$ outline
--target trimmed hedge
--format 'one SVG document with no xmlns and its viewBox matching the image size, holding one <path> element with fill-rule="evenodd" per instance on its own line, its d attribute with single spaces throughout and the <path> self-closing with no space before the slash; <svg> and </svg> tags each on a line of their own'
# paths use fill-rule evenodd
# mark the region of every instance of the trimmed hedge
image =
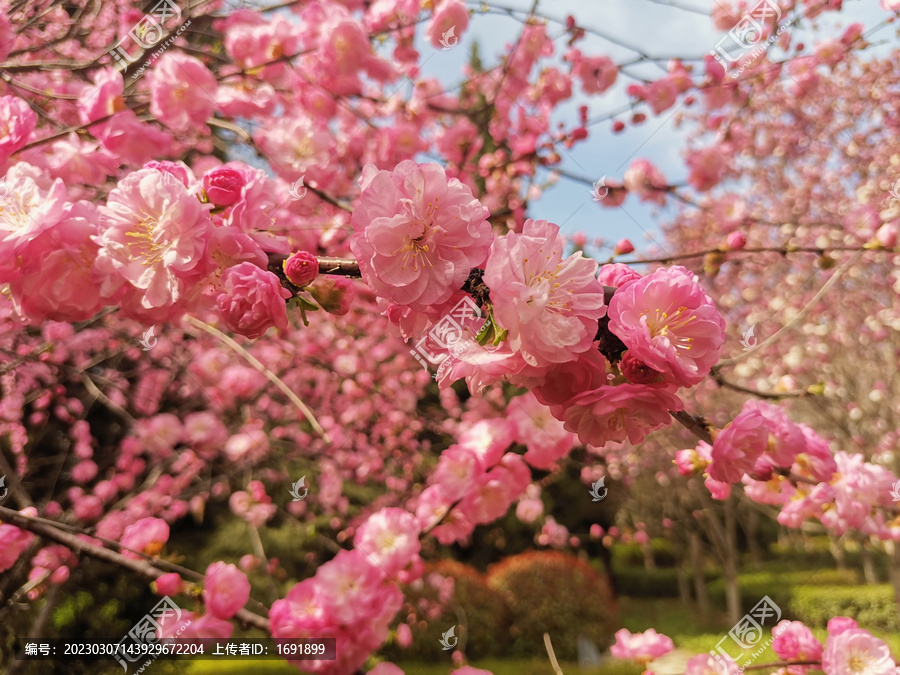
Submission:
<svg viewBox="0 0 900 675">
<path fill-rule="evenodd" d="M 445 661 L 449 652 L 443 650 L 440 641 L 442 634 L 452 626 L 459 626 L 455 632 L 460 647 L 465 641 L 465 653 L 471 659 L 479 659 L 502 654 L 507 646 L 506 641 L 509 632 L 510 612 L 502 595 L 489 587 L 485 578 L 473 567 L 451 560 L 426 564 L 424 578 L 434 573 L 455 579 L 453 599 L 445 606 L 442 614 L 434 619 L 428 619 L 424 627 L 418 623 L 413 627 L 413 644 L 405 649 L 396 644 L 391 644 L 382 649 L 381 654 L 388 660 L 415 661 L 424 662 Z M 437 591 L 426 583 L 420 589 L 405 585 L 403 589 L 407 602 L 416 605 L 420 599 L 437 600 Z M 461 621 L 456 612 L 457 606 L 465 613 L 465 626 Z M 406 615 L 402 610 L 398 616 L 401 622 L 406 621 Z"/>
<path fill-rule="evenodd" d="M 825 627 L 828 620 L 835 616 L 846 616 L 856 619 L 859 624 L 869 630 L 879 630 L 887 632 L 900 632 L 900 622 L 891 584 L 882 585 L 853 587 L 833 586 L 798 586 L 794 588 L 793 597 L 788 606 L 789 612 L 797 619 L 811 626 Z"/>
<path fill-rule="evenodd" d="M 767 595 L 782 609 L 789 607 L 796 588 L 827 586 L 846 586 L 855 587 L 859 580 L 856 572 L 852 570 L 842 571 L 831 569 L 823 569 L 812 573 L 805 571 L 783 572 L 758 572 L 741 574 L 739 578 L 740 593 L 742 606 L 750 608 Z M 722 607 L 726 605 L 724 580 L 720 577 L 706 586 L 712 603 Z"/>
<path fill-rule="evenodd" d="M 642 546 L 636 543 L 615 543 L 610 550 L 614 568 L 624 567 L 629 568 L 635 566 L 643 568 L 644 562 L 643 550 Z M 650 544 L 656 566 L 662 567 L 674 567 L 675 563 L 674 546 L 670 540 L 663 538 L 652 538 Z"/>
<path fill-rule="evenodd" d="M 511 644 L 507 654 L 515 658 L 546 655 L 542 634 L 549 633 L 558 660 L 577 660 L 577 639 L 580 634 L 590 638 L 602 651 L 612 643 L 615 630 L 619 627 L 618 612 L 607 580 L 587 563 L 572 555 L 553 551 L 531 551 L 507 558 L 489 568 L 487 580 L 490 587 L 502 593 L 512 613 L 510 633 Z"/>
</svg>

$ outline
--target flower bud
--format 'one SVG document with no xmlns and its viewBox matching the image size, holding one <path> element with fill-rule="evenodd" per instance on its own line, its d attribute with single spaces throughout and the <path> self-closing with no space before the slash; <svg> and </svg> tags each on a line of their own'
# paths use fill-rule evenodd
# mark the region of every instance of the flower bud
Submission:
<svg viewBox="0 0 900 675">
<path fill-rule="evenodd" d="M 293 284 L 301 288 L 306 286 L 315 280 L 319 273 L 319 265 L 317 257 L 308 251 L 299 251 L 283 262 L 283 269 L 288 280 Z"/>
<path fill-rule="evenodd" d="M 339 315 L 343 315 L 349 312 L 350 306 L 356 294 L 355 288 L 352 281 L 344 277 L 327 276 L 316 279 L 307 289 L 326 312 Z"/>
</svg>

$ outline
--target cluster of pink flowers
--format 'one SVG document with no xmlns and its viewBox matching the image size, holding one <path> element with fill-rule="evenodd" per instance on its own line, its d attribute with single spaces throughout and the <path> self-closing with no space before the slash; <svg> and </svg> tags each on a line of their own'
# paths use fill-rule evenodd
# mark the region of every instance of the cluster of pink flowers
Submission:
<svg viewBox="0 0 900 675">
<path fill-rule="evenodd" d="M 277 638 L 333 637 L 337 639 L 337 659 L 333 661 L 303 661 L 297 663 L 310 672 L 333 674 L 352 672 L 363 664 L 371 652 L 384 642 L 388 634 L 388 627 L 402 604 L 402 594 L 395 581 L 409 582 L 422 576 L 422 565 L 418 556 L 420 528 L 415 518 L 403 510 L 390 508 L 375 513 L 357 530 L 353 550 L 342 550 L 336 557 L 319 567 L 314 577 L 304 580 L 293 587 L 284 599 L 274 602 L 269 614 L 271 633 Z"/>
</svg>

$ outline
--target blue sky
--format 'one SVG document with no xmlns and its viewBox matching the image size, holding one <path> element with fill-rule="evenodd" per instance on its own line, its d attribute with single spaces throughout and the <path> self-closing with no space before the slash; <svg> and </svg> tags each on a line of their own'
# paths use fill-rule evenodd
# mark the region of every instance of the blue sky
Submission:
<svg viewBox="0 0 900 675">
<path fill-rule="evenodd" d="M 652 57 L 689 59 L 692 64 L 712 50 L 725 34 L 714 29 L 709 14 L 715 0 L 543 0 L 537 10 L 562 21 L 569 13 L 576 16 L 580 25 L 609 35 L 609 40 L 590 34 L 576 46 L 587 55 L 606 54 L 619 64 L 634 60 L 636 52 L 614 42 L 636 47 Z M 591 137 L 571 150 L 562 153 L 561 169 L 596 180 L 603 176 L 620 179 L 632 160 L 643 156 L 658 166 L 671 183 L 683 183 L 687 174 L 681 157 L 687 129 L 677 129 L 673 119 L 679 105 L 657 117 L 650 116 L 641 126 L 628 125 L 622 134 L 611 134 L 611 122 L 605 121 L 591 127 Z M 591 239 L 602 238 L 611 244 L 624 236 L 632 240 L 640 253 L 656 242 L 662 242 L 658 226 L 676 214 L 675 203 L 661 208 L 629 197 L 621 208 L 605 208 L 591 199 L 590 187 L 563 178 L 530 207 L 530 216 L 558 223 L 567 234 L 582 230 Z M 475 15 L 458 45 L 446 51 L 436 50 L 419 35 L 417 47 L 423 59 L 423 74 L 435 76 L 447 83 L 459 82 L 462 66 L 468 60 L 472 42 L 479 41 L 481 60 L 490 67 L 518 35 L 522 24 L 509 16 L 492 13 Z M 868 28 L 889 16 L 875 0 L 845 0 L 843 12 L 822 14 L 815 22 L 804 21 L 797 29 L 802 40 L 810 44 L 811 28 L 821 35 L 840 35 L 849 23 L 861 22 Z M 588 98 L 575 86 L 576 97 L 557 108 L 557 120 L 576 120 L 578 106 L 588 104 L 591 119 L 627 106 L 625 87 L 636 80 L 620 75 L 614 88 L 599 96 Z M 634 76 L 658 80 L 667 65 L 663 59 L 658 65 L 647 63 L 625 69 Z M 554 60 L 567 50 L 561 24 L 553 23 L 548 30 L 556 49 Z M 531 0 L 503 0 L 491 6 L 529 10 Z M 893 31 L 883 29 L 878 37 L 889 39 Z M 629 123 L 630 113 L 617 118 Z M 673 1 L 685 8 L 669 6 Z"/>
</svg>

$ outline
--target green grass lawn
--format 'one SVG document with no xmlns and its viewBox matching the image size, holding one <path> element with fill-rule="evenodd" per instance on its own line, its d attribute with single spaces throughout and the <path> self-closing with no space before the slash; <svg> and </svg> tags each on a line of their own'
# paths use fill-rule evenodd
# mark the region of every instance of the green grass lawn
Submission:
<svg viewBox="0 0 900 675">
<path fill-rule="evenodd" d="M 622 625 L 633 633 L 652 628 L 672 638 L 682 660 L 712 650 L 731 628 L 725 616 L 701 618 L 686 610 L 677 599 L 654 599 L 620 598 L 619 605 Z M 280 661 L 207 661 L 194 661 L 186 671 L 190 675 L 251 675 L 258 673 L 265 675 L 296 675 L 296 669 Z M 486 669 L 497 675 L 552 675 L 553 671 L 548 658 L 527 660 L 502 660 L 493 658 L 470 663 L 473 667 Z M 581 668 L 575 663 L 559 663 L 565 675 L 640 675 L 643 669 L 629 662 L 611 660 L 601 666 L 590 668 Z M 396 663 L 407 675 L 446 675 L 453 670 L 449 657 L 445 663 Z M 900 655 L 900 633 L 887 634 L 872 630 L 875 635 L 887 642 L 895 656 Z M 759 665 L 777 660 L 769 646 L 753 662 Z M 826 629 L 812 629 L 817 638 L 824 643 L 827 636 Z M 660 673 L 676 672 L 659 668 Z"/>
</svg>

